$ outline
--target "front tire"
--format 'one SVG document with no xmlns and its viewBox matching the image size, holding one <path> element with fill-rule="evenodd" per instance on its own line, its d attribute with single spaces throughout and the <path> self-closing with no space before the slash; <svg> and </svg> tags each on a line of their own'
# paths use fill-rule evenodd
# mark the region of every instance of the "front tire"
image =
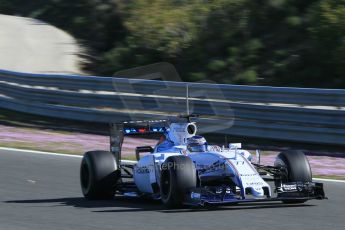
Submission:
<svg viewBox="0 0 345 230">
<path fill-rule="evenodd" d="M 170 156 L 162 165 L 161 175 L 160 182 L 160 191 L 161 199 L 165 206 L 169 208 L 173 208 L 182 207 L 183 203 L 186 192 L 186 190 L 191 188 L 195 188 L 197 184 L 196 170 L 195 166 L 193 162 L 189 157 L 183 156 Z"/>
<path fill-rule="evenodd" d="M 286 173 L 280 178 L 275 178 L 275 182 L 276 186 L 280 186 L 282 182 L 283 183 L 294 182 L 312 182 L 312 174 L 310 166 L 307 158 L 302 151 L 291 150 L 289 151 L 285 151 L 280 153 L 277 157 L 274 165 L 279 167 L 283 167 L 286 169 Z M 284 200 L 283 203 L 293 204 L 306 202 L 308 200 Z"/>
<path fill-rule="evenodd" d="M 120 171 L 117 166 L 115 158 L 113 154 L 109 152 L 105 151 L 91 151 L 85 153 L 81 163 L 80 172 L 80 177 L 81 187 L 84 197 L 88 199 L 97 200 L 111 199 L 114 197 L 116 190 L 116 185 L 120 178 Z"/>
</svg>

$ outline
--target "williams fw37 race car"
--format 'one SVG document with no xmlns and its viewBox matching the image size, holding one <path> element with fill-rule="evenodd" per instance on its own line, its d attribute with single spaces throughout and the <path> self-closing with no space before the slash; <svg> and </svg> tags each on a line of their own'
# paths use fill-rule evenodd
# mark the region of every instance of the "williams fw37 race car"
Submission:
<svg viewBox="0 0 345 230">
<path fill-rule="evenodd" d="M 208 144 L 204 137 L 196 135 L 197 129 L 196 124 L 190 121 L 190 116 L 169 121 L 163 120 L 157 121 L 131 122 L 119 124 L 111 124 L 110 151 L 94 151 L 86 152 L 82 160 L 80 172 L 81 187 L 84 196 L 88 199 L 111 199 L 117 195 L 135 197 L 148 196 L 154 199 L 158 199 L 169 208 L 179 207 L 183 205 L 191 205 L 195 206 L 214 205 L 248 202 L 257 202 L 280 201 L 284 203 L 303 203 L 311 199 L 325 199 L 323 184 L 312 181 L 312 173 L 307 159 L 302 151 L 284 151 L 277 156 L 274 166 L 261 165 L 259 161 L 254 162 L 252 155 L 246 150 L 241 149 L 241 144 L 237 143 L 222 147 Z M 137 161 L 126 161 L 121 159 L 121 149 L 123 141 L 125 135 L 135 135 L 137 134 L 146 135 L 157 134 L 161 135 L 159 142 L 154 146 L 138 146 L 135 152 Z M 269 185 L 268 180 L 275 182 L 273 186 Z M 256 159 L 260 157 L 258 150 Z"/>
</svg>

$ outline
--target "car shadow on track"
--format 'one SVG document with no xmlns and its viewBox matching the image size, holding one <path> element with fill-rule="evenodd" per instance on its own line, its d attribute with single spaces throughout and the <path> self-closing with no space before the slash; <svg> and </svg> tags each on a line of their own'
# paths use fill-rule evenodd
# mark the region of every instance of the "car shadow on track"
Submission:
<svg viewBox="0 0 345 230">
<path fill-rule="evenodd" d="M 222 206 L 200 207 L 188 207 L 180 209 L 167 209 L 162 205 L 160 201 L 149 199 L 121 197 L 118 197 L 112 200 L 87 200 L 82 197 L 71 197 L 69 198 L 43 199 L 21 200 L 13 200 L 5 201 L 5 203 L 22 204 L 49 204 L 53 207 L 64 206 L 69 206 L 79 208 L 87 208 L 91 209 L 100 208 L 110 208 L 112 209 L 98 210 L 91 210 L 92 212 L 99 213 L 133 212 L 156 211 L 166 213 L 194 212 L 211 211 L 241 210 L 258 209 L 286 208 L 307 207 L 316 206 L 309 204 L 291 204 L 289 205 L 278 202 L 270 202 L 257 204 L 253 203 L 247 203 L 231 205 Z"/>
</svg>

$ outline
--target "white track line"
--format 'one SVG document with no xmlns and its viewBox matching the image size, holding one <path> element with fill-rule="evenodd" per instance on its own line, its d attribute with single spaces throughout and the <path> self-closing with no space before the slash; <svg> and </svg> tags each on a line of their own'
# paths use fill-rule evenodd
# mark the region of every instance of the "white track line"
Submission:
<svg viewBox="0 0 345 230">
<path fill-rule="evenodd" d="M 13 151 L 26 153 L 30 153 L 46 155 L 58 156 L 69 157 L 77 158 L 81 158 L 84 156 L 80 155 L 64 154 L 60 153 L 48 152 L 40 151 L 30 150 L 20 149 L 14 148 L 0 147 L 0 150 L 9 151 Z M 136 161 L 126 160 L 122 160 L 122 162 L 127 163 L 136 163 Z"/>
<path fill-rule="evenodd" d="M 345 183 L 345 180 L 340 180 L 332 179 L 318 178 L 313 178 L 313 180 L 322 181 L 332 182 Z"/>
<path fill-rule="evenodd" d="M 21 152 L 38 154 L 49 155 L 58 156 L 71 157 L 78 158 L 82 158 L 82 156 L 80 155 L 64 154 L 60 153 L 48 152 L 39 151 L 31 150 L 20 149 L 12 148 L 0 147 L 0 150 L 11 151 Z M 322 181 L 332 182 L 345 183 L 345 180 L 326 179 L 322 178 L 313 178 L 313 180 Z M 136 161 L 124 160 L 122 160 L 122 162 L 127 163 L 136 163 Z"/>
<path fill-rule="evenodd" d="M 47 155 L 60 156 L 71 157 L 78 158 L 82 158 L 82 156 L 80 155 L 64 154 L 60 153 L 48 152 L 38 151 L 32 150 L 20 149 L 14 148 L 0 147 L 0 150 L 11 151 L 22 152 L 29 153 L 40 154 Z"/>
</svg>

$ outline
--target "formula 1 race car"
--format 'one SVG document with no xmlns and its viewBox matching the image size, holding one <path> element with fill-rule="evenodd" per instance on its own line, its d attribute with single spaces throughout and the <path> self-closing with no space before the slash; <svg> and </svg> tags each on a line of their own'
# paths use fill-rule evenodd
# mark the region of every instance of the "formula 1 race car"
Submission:
<svg viewBox="0 0 345 230">
<path fill-rule="evenodd" d="M 199 206 L 216 204 L 226 204 L 246 202 L 279 201 L 286 203 L 303 203 L 311 199 L 324 199 L 325 196 L 322 183 L 313 182 L 311 170 L 307 159 L 302 151 L 288 151 L 282 152 L 277 156 L 274 166 L 266 166 L 254 161 L 252 155 L 247 151 L 242 149 L 239 143 L 231 144 L 226 148 L 208 144 L 204 137 L 196 135 L 197 129 L 196 124 L 192 122 L 190 116 L 185 116 L 172 121 L 160 120 L 161 121 L 127 122 L 120 124 L 111 124 L 111 151 L 94 151 L 86 152 L 82 160 L 80 174 L 82 193 L 88 199 L 111 199 L 116 195 L 120 195 L 133 197 L 148 196 L 154 199 L 159 199 L 168 207 L 179 207 L 183 205 L 195 205 Z M 160 134 L 161 138 L 156 146 L 140 146 L 136 148 L 136 155 L 137 161 L 129 161 L 121 160 L 121 147 L 125 135 L 137 135 Z M 274 181 L 274 186 L 269 186 L 268 180 Z"/>
</svg>

